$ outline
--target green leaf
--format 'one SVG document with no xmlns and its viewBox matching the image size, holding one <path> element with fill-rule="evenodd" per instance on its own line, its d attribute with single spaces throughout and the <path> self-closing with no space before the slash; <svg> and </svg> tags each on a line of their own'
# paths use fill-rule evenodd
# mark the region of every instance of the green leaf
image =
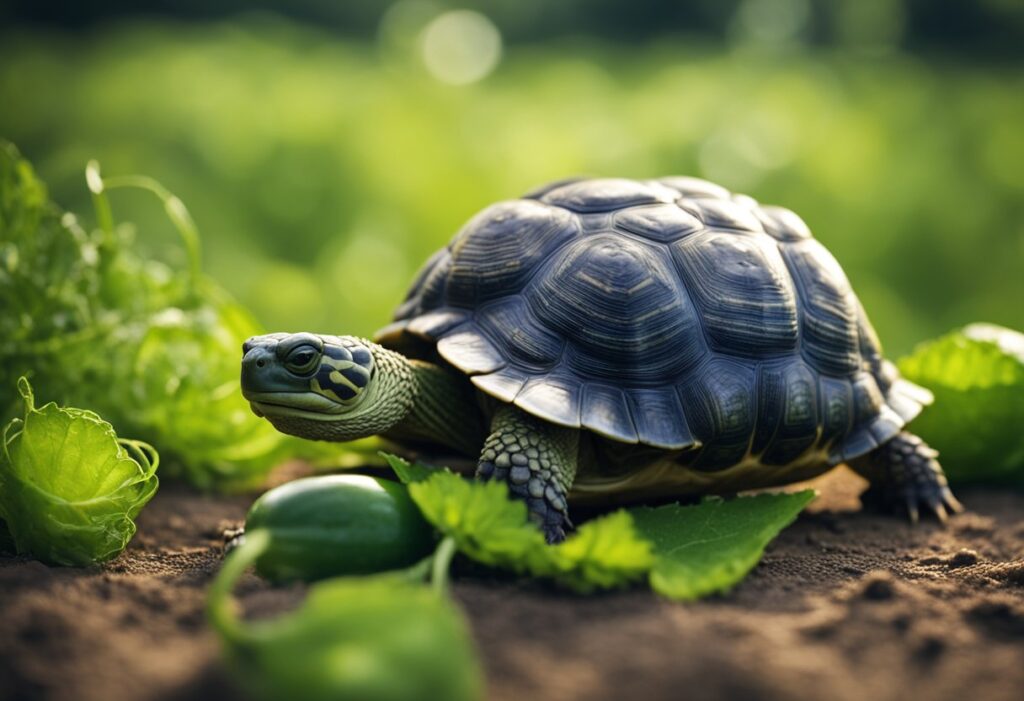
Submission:
<svg viewBox="0 0 1024 701">
<path fill-rule="evenodd" d="M 556 546 L 547 545 L 539 529 L 527 520 L 527 509 L 522 501 L 510 498 L 505 483 L 470 481 L 448 471 L 442 471 L 409 485 L 410 494 L 428 520 L 445 535 L 452 538 L 460 552 L 483 564 L 554 579 L 581 592 L 622 586 L 643 577 L 653 562 L 649 543 L 637 536 L 630 515 L 621 510 L 585 524 L 564 542 Z"/>
<path fill-rule="evenodd" d="M 482 697 L 482 675 L 464 619 L 451 601 L 424 585 L 411 582 L 401 576 L 331 579 L 312 586 L 300 609 L 274 619 L 248 623 L 239 620 L 231 608 L 230 590 L 247 566 L 253 563 L 268 545 L 268 533 L 259 531 L 248 535 L 244 545 L 230 554 L 210 591 L 209 616 L 222 639 L 233 671 L 255 698 L 276 701 L 295 699 L 297 694 L 308 701 L 332 701 L 336 699 L 373 699 L 381 701 L 418 701 L 422 699 L 444 699 L 448 701 L 473 701 Z"/>
<path fill-rule="evenodd" d="M 106 560 L 121 552 L 135 532 L 134 518 L 156 491 L 158 483 L 155 473 L 158 462 L 156 451 L 142 442 L 119 440 L 111 425 L 92 412 L 48 404 L 36 410 L 32 390 L 25 377 L 18 382 L 25 407 L 24 419 L 15 419 L 5 428 L 0 459 L 0 515 L 5 520 L 20 553 L 28 553 L 48 563 L 81 566 Z"/>
<path fill-rule="evenodd" d="M 795 493 L 764 494 L 727 500 L 711 498 L 693 506 L 668 505 L 656 508 L 641 507 L 630 510 L 640 535 L 652 542 L 656 561 L 650 574 L 650 583 L 654 590 L 670 598 L 688 600 L 727 590 L 739 582 L 759 561 L 767 544 L 785 527 L 790 524 L 815 495 L 813 489 Z"/>
<path fill-rule="evenodd" d="M 410 463 L 401 457 L 381 451 L 379 455 L 383 457 L 398 477 L 402 483 L 407 484 L 424 481 L 441 469 L 421 463 Z"/>
<path fill-rule="evenodd" d="M 648 573 L 655 561 L 650 542 L 640 537 L 635 528 L 632 516 L 626 510 L 618 510 L 584 524 L 562 544 L 546 547 L 546 553 L 554 566 L 549 574 L 562 583 L 582 593 L 587 593 L 599 589 L 617 588 L 638 580 Z M 544 574 L 545 570 L 542 565 L 533 567 L 534 574 Z"/>
<path fill-rule="evenodd" d="M 973 324 L 917 347 L 913 353 L 899 361 L 899 369 L 906 378 L 931 390 L 936 402 L 913 421 L 913 430 L 937 450 L 945 472 L 952 482 L 1009 482 L 1024 483 L 1024 423 L 1024 335 L 1010 329 L 988 324 Z"/>
<path fill-rule="evenodd" d="M 528 522 L 526 505 L 522 501 L 509 499 L 506 484 L 499 482 L 472 482 L 450 472 L 437 472 L 426 480 L 409 484 L 409 493 L 424 515 L 441 533 L 454 539 L 460 552 L 484 564 L 524 571 L 546 543 L 539 529 Z"/>
</svg>

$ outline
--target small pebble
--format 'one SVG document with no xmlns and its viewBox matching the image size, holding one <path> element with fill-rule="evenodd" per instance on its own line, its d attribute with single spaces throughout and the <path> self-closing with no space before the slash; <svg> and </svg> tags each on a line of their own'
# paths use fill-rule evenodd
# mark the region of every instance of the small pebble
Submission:
<svg viewBox="0 0 1024 701">
<path fill-rule="evenodd" d="M 948 566 L 952 569 L 970 566 L 977 564 L 980 560 L 980 556 L 976 551 L 968 549 L 962 549 L 951 557 L 948 562 Z"/>
<path fill-rule="evenodd" d="M 892 599 L 896 593 L 894 585 L 891 579 L 886 576 L 869 576 L 862 590 L 862 595 L 867 599 L 877 601 Z"/>
</svg>

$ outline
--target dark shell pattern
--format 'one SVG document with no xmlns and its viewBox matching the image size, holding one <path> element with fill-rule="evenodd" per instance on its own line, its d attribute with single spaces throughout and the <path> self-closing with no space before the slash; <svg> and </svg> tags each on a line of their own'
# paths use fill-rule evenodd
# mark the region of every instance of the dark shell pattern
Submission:
<svg viewBox="0 0 1024 701">
<path fill-rule="evenodd" d="M 408 334 L 435 344 L 440 356 L 464 373 L 484 392 L 555 424 L 586 429 L 616 441 L 695 452 L 694 468 L 720 469 L 754 456 L 764 465 L 784 465 L 812 449 L 825 451 L 832 464 L 866 453 L 893 436 L 931 400 L 929 392 L 899 378 L 893 366 L 882 359 L 879 343 L 842 269 L 797 215 L 695 178 L 674 177 L 653 181 L 594 179 L 555 183 L 514 201 L 495 204 L 474 217 L 450 243 L 427 261 L 392 323 L 377 335 L 382 344 L 395 345 Z"/>
</svg>

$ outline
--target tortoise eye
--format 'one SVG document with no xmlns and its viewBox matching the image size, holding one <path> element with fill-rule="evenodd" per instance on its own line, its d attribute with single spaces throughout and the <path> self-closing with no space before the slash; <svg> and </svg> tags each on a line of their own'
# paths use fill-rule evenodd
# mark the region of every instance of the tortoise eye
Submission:
<svg viewBox="0 0 1024 701">
<path fill-rule="evenodd" d="M 289 370 L 296 372 L 304 372 L 310 370 L 319 355 L 318 351 L 311 346 L 303 345 L 292 350 L 286 358 L 285 363 Z"/>
</svg>

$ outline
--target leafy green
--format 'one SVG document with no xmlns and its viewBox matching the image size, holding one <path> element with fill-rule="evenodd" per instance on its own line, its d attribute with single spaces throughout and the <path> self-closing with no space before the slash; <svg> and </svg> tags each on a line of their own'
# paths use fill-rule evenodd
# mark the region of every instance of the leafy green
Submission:
<svg viewBox="0 0 1024 701">
<path fill-rule="evenodd" d="M 388 464 L 399 478 L 402 483 L 407 484 L 424 481 L 432 475 L 442 469 L 426 465 L 422 463 L 411 463 L 396 455 L 380 452 L 379 455 L 383 457 Z"/>
<path fill-rule="evenodd" d="M 29 553 L 47 563 L 80 566 L 107 560 L 121 552 L 135 532 L 134 518 L 157 490 L 157 452 L 147 444 L 118 438 L 111 425 L 92 412 L 74 408 L 62 408 L 51 402 L 36 410 L 32 388 L 24 377 L 17 384 L 24 403 L 24 419 L 13 419 L 4 429 L 0 459 L 0 512 L 20 553 Z"/>
<path fill-rule="evenodd" d="M 240 621 L 231 606 L 230 591 L 245 569 L 255 561 L 269 545 L 271 534 L 264 530 L 249 534 L 243 545 L 229 555 L 210 592 L 208 615 L 224 644 L 233 670 L 256 698 L 277 701 L 298 698 L 313 701 L 344 699 L 373 699 L 377 701 L 418 701 L 422 699 L 443 699 L 447 701 L 472 701 L 482 697 L 482 676 L 464 620 L 452 603 L 434 590 L 398 575 L 326 580 L 311 587 L 300 609 L 272 620 L 247 623 Z"/>
<path fill-rule="evenodd" d="M 668 505 L 656 508 L 642 507 L 629 510 L 640 535 L 652 543 L 656 560 L 650 574 L 650 583 L 654 590 L 669 598 L 688 600 L 727 590 L 739 582 L 759 561 L 767 544 L 785 527 L 790 524 L 815 495 L 813 489 L 795 493 L 764 494 L 727 500 L 709 498 L 694 506 Z"/>
<path fill-rule="evenodd" d="M 46 189 L 11 144 L 0 144 L 0 307 L 6 311 L 0 318 L 0 417 L 15 415 L 14 378 L 28 374 L 41 392 L 64 404 L 87 406 L 105 416 L 118 430 L 136 435 L 162 448 L 166 468 L 203 487 L 240 486 L 260 480 L 267 470 L 287 456 L 322 456 L 326 448 L 284 436 L 253 414 L 239 392 L 238 363 L 242 341 L 263 331 L 250 314 L 201 272 L 198 232 L 182 202 L 153 180 L 136 176 L 104 179 L 95 163 L 88 164 L 87 179 L 100 227 L 88 232 L 73 215 L 63 213 L 47 198 Z M 111 188 L 140 188 L 157 196 L 183 241 L 187 263 L 176 268 L 140 255 L 130 226 L 115 226 L 107 193 Z"/>
<path fill-rule="evenodd" d="M 637 537 L 629 514 L 619 511 L 587 523 L 563 543 L 555 546 L 547 545 L 539 529 L 528 521 L 526 506 L 522 501 L 510 499 L 505 483 L 469 481 L 447 471 L 436 471 L 428 478 L 409 484 L 409 492 L 429 522 L 446 536 L 452 538 L 460 552 L 483 564 L 554 579 L 581 592 L 622 586 L 643 576 L 651 565 L 650 545 Z"/>
<path fill-rule="evenodd" d="M 545 548 L 545 542 L 540 530 L 528 522 L 526 505 L 522 501 L 509 499 L 507 485 L 498 481 L 484 482 L 469 481 L 449 471 L 441 471 L 425 480 L 409 484 L 409 492 L 427 520 L 444 535 L 453 538 L 460 552 L 483 564 L 508 568 L 521 572 L 537 565 Z"/>
<path fill-rule="evenodd" d="M 547 546 L 544 551 L 553 566 L 547 573 L 562 583 L 582 593 L 586 593 L 599 589 L 617 588 L 642 578 L 650 569 L 654 563 L 651 545 L 637 532 L 631 516 L 627 511 L 619 510 L 583 524 L 571 537 L 556 546 Z M 534 566 L 535 573 L 545 573 L 545 568 Z"/>
<path fill-rule="evenodd" d="M 940 452 L 940 460 L 949 479 L 954 482 L 1024 482 L 1024 369 L 1024 335 L 1010 329 L 988 324 L 973 324 L 921 345 L 898 363 L 901 373 L 910 380 L 928 388 L 934 393 L 936 401 L 913 422 L 913 430 Z"/>
<path fill-rule="evenodd" d="M 580 592 L 621 587 L 648 575 L 653 589 L 672 599 L 692 599 L 728 589 L 742 579 L 758 562 L 766 545 L 815 497 L 812 490 L 791 494 L 766 494 L 727 501 L 712 497 L 695 506 L 670 505 L 656 508 L 621 509 L 585 523 L 562 544 L 547 546 L 539 530 L 527 520 L 526 505 L 510 498 L 505 483 L 468 481 L 449 471 L 433 469 L 384 454 L 391 466 L 411 481 L 408 491 L 429 522 L 454 542 L 459 551 L 482 564 L 553 579 Z"/>
</svg>

